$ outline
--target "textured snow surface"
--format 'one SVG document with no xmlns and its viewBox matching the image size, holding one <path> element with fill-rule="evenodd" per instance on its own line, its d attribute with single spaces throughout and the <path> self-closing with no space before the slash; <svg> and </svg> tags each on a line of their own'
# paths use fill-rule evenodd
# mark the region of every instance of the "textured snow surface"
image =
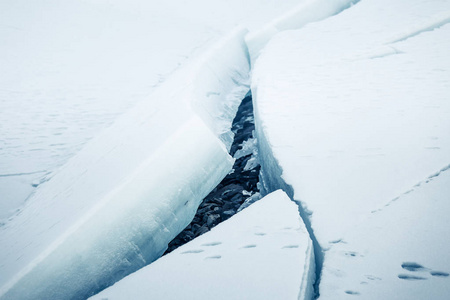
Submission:
<svg viewBox="0 0 450 300">
<path fill-rule="evenodd" d="M 240 101 L 247 92 L 246 84 L 249 67 L 243 37 L 247 30 L 236 30 L 216 44 L 211 51 L 221 54 L 226 50 L 230 57 L 209 55 L 192 62 L 180 70 L 153 93 L 150 101 L 142 102 L 125 114 L 110 127 L 90 142 L 29 199 L 22 211 L 0 229 L 0 271 L 3 275 L 0 279 L 1 292 L 5 299 L 22 299 L 33 298 L 50 299 L 83 298 L 89 296 L 159 257 L 165 250 L 169 241 L 175 237 L 191 221 L 200 202 L 232 168 L 233 160 L 214 129 L 206 125 L 200 117 L 212 110 L 220 113 L 222 101 Z M 231 124 L 233 115 L 224 112 L 218 120 Z M 198 114 L 191 108 L 201 107 L 203 98 L 209 105 Z M 212 101 L 207 94 L 212 92 L 221 96 Z M 206 83 L 203 77 L 210 77 Z"/>
<path fill-rule="evenodd" d="M 156 106 L 160 100 L 148 97 L 152 91 L 173 74 L 176 69 L 198 56 L 239 24 L 254 30 L 293 7 L 301 0 L 245 0 L 192 0 L 188 1 L 178 0 L 165 1 L 161 0 L 83 0 L 1 0 L 0 6 L 0 221 L 12 216 L 39 184 L 51 178 L 55 171 L 81 149 L 84 144 L 114 122 L 117 117 L 141 101 L 152 101 Z"/>
<path fill-rule="evenodd" d="M 449 299 L 450 293 L 450 257 L 449 252 L 450 230 L 450 222 L 448 215 L 450 208 L 450 166 L 445 170 L 428 178 L 378 211 L 373 213 L 346 234 L 344 238 L 331 248 L 326 254 L 326 259 L 323 270 L 321 285 L 321 298 L 328 299 L 352 298 L 356 293 L 365 299 Z"/>
<path fill-rule="evenodd" d="M 422 209 L 411 202 L 411 207 L 387 213 L 392 207 L 383 207 L 450 163 L 450 24 L 450 1 L 410 1 L 364 0 L 337 15 L 320 22 L 310 24 L 299 30 L 280 33 L 271 40 L 256 62 L 252 82 L 252 89 L 255 105 L 255 120 L 262 164 L 263 187 L 268 191 L 282 187 L 300 201 L 309 217 L 314 234 L 325 253 L 325 268 L 330 267 L 329 273 L 320 286 L 321 291 L 338 285 L 339 294 L 327 293 L 323 298 L 332 299 L 356 295 L 357 287 L 335 284 L 331 268 L 339 269 L 334 276 L 341 276 L 355 282 L 370 263 L 390 271 L 402 263 L 400 256 L 391 259 L 389 252 L 399 244 L 404 248 L 405 262 L 417 262 L 432 270 L 441 271 L 436 259 L 432 264 L 433 250 L 443 247 L 441 259 L 445 273 L 450 257 L 445 251 L 450 245 L 448 220 L 439 214 L 434 217 L 433 210 L 446 210 L 449 194 L 441 185 L 429 188 L 436 201 L 422 197 L 428 212 L 423 224 L 419 214 Z M 357 264 L 345 264 L 342 259 L 343 252 L 333 253 L 334 245 L 340 241 L 348 252 L 361 242 L 361 249 L 384 252 L 370 258 L 355 273 L 353 267 Z M 387 276 L 376 284 L 386 298 L 398 297 L 395 284 L 412 284 L 410 289 L 415 290 L 414 283 L 397 277 L 402 272 L 398 269 L 386 286 Z M 413 297 L 418 298 L 435 288 L 443 293 L 440 297 L 449 297 L 448 290 L 439 282 L 449 277 L 427 277 L 431 280 L 421 284 L 424 290 Z M 384 224 L 388 217 L 396 238 L 378 236 L 370 245 L 368 240 L 377 229 L 389 230 Z M 401 224 L 411 219 L 410 212 L 415 215 L 420 226 Z M 377 218 L 371 213 L 382 208 L 386 213 Z M 409 246 L 410 236 L 416 230 L 417 241 Z M 347 234 L 352 235 L 352 245 L 345 246 Z M 356 260 L 363 262 L 365 253 L 358 253 Z M 395 230 L 396 225 L 408 231 L 401 234 Z M 414 253 L 424 254 L 415 258 Z"/>
<path fill-rule="evenodd" d="M 310 299 L 312 286 L 311 277 L 314 277 L 314 263 L 312 245 L 303 223 L 298 213 L 298 206 L 281 191 L 276 191 L 250 206 L 205 234 L 186 244 L 152 264 L 129 276 L 90 299 L 264 299 Z"/>
<path fill-rule="evenodd" d="M 260 29 L 249 33 L 246 38 L 247 43 L 252 63 L 255 61 L 271 38 L 279 32 L 287 30 L 298 29 L 311 22 L 319 21 L 340 12 L 344 9 L 359 1 L 360 0 L 308 0 L 304 1 L 299 2 L 301 3 L 283 15 L 273 20 Z"/>
</svg>

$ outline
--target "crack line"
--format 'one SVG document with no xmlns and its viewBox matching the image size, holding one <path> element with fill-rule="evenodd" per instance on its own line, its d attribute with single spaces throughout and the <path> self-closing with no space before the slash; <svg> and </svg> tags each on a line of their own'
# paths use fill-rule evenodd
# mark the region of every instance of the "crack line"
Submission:
<svg viewBox="0 0 450 300">
<path fill-rule="evenodd" d="M 382 207 L 378 209 L 370 211 L 372 212 L 370 213 L 376 213 L 381 211 L 386 207 L 390 206 L 391 204 L 399 199 L 404 196 L 414 191 L 423 184 L 429 183 L 429 182 L 433 180 L 444 172 L 450 170 L 450 164 L 449 164 L 435 173 L 429 176 L 425 179 L 419 182 L 409 189 L 400 195 L 392 199 L 386 204 Z"/>
</svg>

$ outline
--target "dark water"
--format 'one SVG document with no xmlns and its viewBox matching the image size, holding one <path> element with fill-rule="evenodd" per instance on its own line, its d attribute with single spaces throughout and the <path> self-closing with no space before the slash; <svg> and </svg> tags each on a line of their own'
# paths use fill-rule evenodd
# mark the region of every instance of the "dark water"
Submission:
<svg viewBox="0 0 450 300">
<path fill-rule="evenodd" d="M 252 169 L 244 170 L 247 163 L 255 154 L 251 153 L 236 160 L 233 169 L 201 203 L 193 220 L 169 245 L 165 254 L 169 253 L 180 246 L 208 231 L 218 224 L 235 215 L 246 199 L 253 195 L 257 196 L 259 192 L 257 184 L 259 180 L 259 174 L 260 168 L 259 164 L 252 164 Z M 252 99 L 251 94 L 243 100 L 233 121 L 232 130 L 235 135 L 233 143 L 230 150 L 230 154 L 234 157 L 238 150 L 242 149 L 243 143 L 253 138 L 254 123 Z"/>
</svg>

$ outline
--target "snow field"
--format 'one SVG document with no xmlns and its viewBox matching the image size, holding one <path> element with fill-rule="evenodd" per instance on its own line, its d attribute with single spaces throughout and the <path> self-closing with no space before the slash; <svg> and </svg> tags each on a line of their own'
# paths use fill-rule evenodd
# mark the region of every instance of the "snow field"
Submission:
<svg viewBox="0 0 450 300">
<path fill-rule="evenodd" d="M 0 273 L 0 299 L 64 298 L 86 298 L 159 257 L 171 239 L 190 222 L 200 201 L 230 171 L 233 160 L 226 151 L 232 142 L 231 123 L 240 101 L 248 90 L 249 56 L 255 64 L 252 87 L 264 193 L 281 188 L 293 199 L 301 202 L 301 213 L 308 228 L 299 220 L 297 207 L 280 192 L 270 195 L 269 199 L 251 206 L 210 233 L 128 277 L 100 295 L 129 298 L 132 291 L 137 298 L 152 293 L 165 296 L 168 291 L 177 299 L 191 293 L 193 299 L 237 295 L 266 299 L 312 298 L 315 274 L 313 243 L 317 244 L 316 251 L 326 250 L 321 288 L 323 298 L 376 295 L 391 298 L 400 286 L 403 293 L 416 297 L 431 290 L 437 298 L 449 295 L 444 280 L 448 280 L 447 243 L 442 243 L 442 251 L 424 251 L 424 245 L 440 245 L 437 240 L 448 235 L 448 225 L 440 212 L 446 211 L 445 197 L 448 193 L 445 169 L 420 193 L 416 183 L 424 183 L 450 162 L 449 58 L 449 4 L 445 1 L 365 0 L 336 16 L 296 31 L 277 33 L 282 30 L 296 28 L 338 12 L 355 2 L 340 0 L 326 2 L 317 0 L 302 3 L 298 8 L 246 38 L 250 55 L 244 42 L 245 29 L 237 29 L 196 61 L 173 73 L 181 61 L 163 47 L 153 53 L 157 60 L 174 62 L 173 68 L 164 63 L 152 74 L 109 79 L 96 85 L 94 94 L 102 90 L 103 85 L 128 86 L 115 95 L 125 95 L 136 86 L 141 101 L 147 85 L 155 89 L 149 100 L 140 103 L 87 145 L 37 190 L 20 212 L 0 228 Z M 186 44 L 173 39 L 183 54 L 195 52 L 195 47 L 215 36 L 213 27 L 191 42 L 191 34 L 178 34 Z M 60 84 L 48 72 L 14 88 L 34 92 L 46 82 Z M 61 82 L 63 89 L 74 82 L 84 87 L 83 77 L 75 74 L 92 74 L 88 81 L 98 76 L 86 64 Z M 87 60 L 103 72 L 118 55 L 100 54 Z M 404 234 L 417 215 L 427 208 L 431 211 L 412 238 Z M 403 193 L 409 193 L 412 214 L 404 217 L 405 207 L 390 210 Z M 147 48 L 134 47 L 143 53 L 131 55 L 139 70 Z M 259 236 L 253 227 L 240 232 L 252 220 L 268 231 Z M 392 256 L 379 254 L 392 250 L 394 241 L 403 244 Z M 373 232 L 382 227 L 377 240 L 367 240 L 367 232 Z M 178 290 L 166 283 L 175 281 L 187 284 Z M 288 216 L 292 226 L 277 227 Z M 14 141 L 5 139 L 8 151 L 14 148 Z M 344 264 L 342 257 L 355 258 L 355 263 Z M 269 237 L 258 245 L 252 238 Z M 201 289 L 205 282 L 211 283 L 214 289 Z M 27 64 L 25 60 L 18 68 L 17 77 Z M 429 235 L 431 222 L 439 228 Z M 277 221 L 260 218 L 270 213 Z M 9 174 L 35 173 L 29 172 L 8 170 Z M 133 4 L 125 10 L 134 15 Z M 274 269 L 282 274 L 273 280 Z M 186 266 L 186 273 L 178 272 L 180 266 Z M 146 82 L 130 83 L 137 77 Z M 149 285 L 148 278 L 155 278 L 155 284 Z M 171 57 L 158 57 L 158 51 Z M 69 61 L 63 55 L 56 60 Z M 16 77 L 7 75 L 7 83 Z M 36 171 L 50 172 L 46 167 Z M 295 244 L 293 239 L 307 242 Z M 430 197 L 430 205 L 423 204 Z"/>
<path fill-rule="evenodd" d="M 222 125 L 220 133 L 214 134 L 214 128 L 209 128 L 192 108 L 202 107 L 202 113 L 208 113 L 214 109 L 212 100 L 208 98 L 207 93 L 220 94 L 215 105 L 221 106 L 220 100 L 235 98 L 239 90 L 244 96 L 245 77 L 241 74 L 247 74 L 249 65 L 242 47 L 245 30 L 236 30 L 214 48 L 218 51 L 228 49 L 235 61 L 225 57 L 222 65 L 216 56 L 214 63 L 200 59 L 179 71 L 152 94 L 150 101 L 141 103 L 120 118 L 109 128 L 90 142 L 46 183 L 41 186 L 18 215 L 0 229 L 0 243 L 5 246 L 0 250 L 1 289 L 2 299 L 57 298 L 83 298 L 93 294 L 159 257 L 165 250 L 168 243 L 191 221 L 200 202 L 220 181 L 231 169 L 234 161 L 219 138 L 226 131 Z M 229 111 L 221 113 L 221 121 L 231 126 L 233 116 Z M 196 81 L 207 76 L 208 69 L 210 78 L 218 77 L 202 85 Z M 202 105 L 198 97 L 208 100 L 208 105 Z"/>
<path fill-rule="evenodd" d="M 245 1 L 231 0 L 152 1 L 142 0 L 88 0 L 84 1 L 74 0 L 1 0 L 0 5 L 0 112 L 0 221 L 0 225 L 17 213 L 27 198 L 36 190 L 36 186 L 50 179 L 58 169 L 83 148 L 87 142 L 113 123 L 122 114 L 141 101 L 152 101 L 158 106 L 158 99 L 149 97 L 154 90 L 173 75 L 175 71 L 197 57 L 239 25 L 251 28 L 257 28 L 296 5 L 299 0 L 249 0 Z"/>
<path fill-rule="evenodd" d="M 359 1 L 360 0 L 305 0 L 307 1 L 302 1 L 293 9 L 281 16 L 273 20 L 258 30 L 250 32 L 246 37 L 246 41 L 248 46 L 252 64 L 253 64 L 271 38 L 280 32 L 287 30 L 299 29 L 309 23 L 319 21 L 338 13 Z"/>
<path fill-rule="evenodd" d="M 309 279 L 314 277 L 314 263 L 312 245 L 303 223 L 298 214 L 298 207 L 281 191 L 276 191 L 248 207 L 203 235 L 182 246 L 148 266 L 134 273 L 90 299 L 216 299 L 311 299 L 312 283 Z"/>
<path fill-rule="evenodd" d="M 413 187 L 448 165 L 450 161 L 450 101 L 450 62 L 448 54 L 450 47 L 450 28 L 448 24 L 449 3 L 445 1 L 367 1 L 362 1 L 337 15 L 317 23 L 312 23 L 299 30 L 279 33 L 269 42 L 255 64 L 252 80 L 252 90 L 255 107 L 255 120 L 262 164 L 263 185 L 267 193 L 276 188 L 282 188 L 300 202 L 311 224 L 312 234 L 324 252 L 324 273 L 320 285 L 320 292 L 323 299 L 338 299 L 360 295 L 365 298 L 420 298 L 427 293 L 438 298 L 448 298 L 449 293 L 443 280 L 448 277 L 429 275 L 425 281 L 407 280 L 409 276 L 422 276 L 401 272 L 401 264 L 411 262 L 423 264 L 424 270 L 448 273 L 448 254 L 436 249 L 448 249 L 449 222 L 440 214 L 435 214 L 436 210 L 446 211 L 447 189 L 437 182 L 426 189 L 432 200 L 424 195 L 415 197 L 429 203 L 418 205 L 421 200 L 409 201 L 404 208 L 387 213 L 392 206 L 384 207 L 406 192 L 413 196 L 417 189 Z M 381 280 L 360 279 L 379 272 Z M 430 208 L 422 223 L 419 217 L 425 206 Z M 411 216 L 416 216 L 418 224 L 411 224 Z M 372 215 L 381 208 L 383 217 Z M 392 235 L 384 234 L 389 231 L 389 226 L 393 226 Z"/>
<path fill-rule="evenodd" d="M 365 299 L 420 299 L 448 299 L 450 294 L 450 258 L 448 253 L 450 237 L 450 222 L 447 217 L 450 209 L 450 168 L 448 167 L 435 176 L 431 176 L 387 206 L 372 214 L 363 222 L 346 234 L 344 239 L 336 243 L 326 254 L 326 261 L 323 268 L 321 298 L 326 299 L 349 299 L 358 294 Z"/>
<path fill-rule="evenodd" d="M 156 11 L 137 0 L 124 6 L 116 1 L 101 4 L 69 2 L 62 6 L 52 0 L 29 4 L 23 1 L 3 2 L 5 24 L 1 25 L 1 33 L 8 41 L 2 65 L 6 68 L 1 79 L 2 105 L 14 121 L 24 111 L 29 111 L 29 120 L 18 124 L 6 121 L 2 130 L 21 137 L 2 140 L 7 152 L 8 169 L 4 175 L 25 187 L 30 179 L 38 188 L 21 210 L 14 210 L 31 190 L 23 188 L 24 194 L 20 198 L 2 178 L 2 194 L 7 196 L 4 217 L 13 214 L 0 230 L 0 242 L 5 246 L 0 252 L 0 298 L 7 299 L 86 297 L 155 259 L 163 252 L 168 241 L 189 222 L 199 202 L 229 170 L 233 161 L 226 152 L 232 141 L 231 123 L 239 103 L 248 90 L 249 56 L 243 38 L 247 31 L 239 28 L 201 55 L 196 62 L 174 72 L 185 60 L 178 57 L 189 58 L 220 35 L 219 27 L 229 31 L 233 24 L 212 14 L 205 14 L 191 2 L 188 9 L 161 5 Z M 264 5 L 238 4 L 246 25 L 261 24 L 292 4 L 288 0 L 274 9 L 267 0 Z M 201 32 L 202 25 L 186 22 L 186 13 L 193 9 L 194 13 L 208 18 L 205 30 L 193 38 L 190 32 Z M 139 102 L 136 106 L 91 141 L 81 151 L 77 150 L 98 131 L 109 124 L 125 108 Z M 86 131 L 76 133 L 68 129 L 74 128 L 67 111 L 79 121 L 79 113 L 89 117 L 79 122 Z M 198 0 L 200 4 L 222 14 L 227 8 L 239 19 L 240 14 L 228 5 L 218 10 L 210 1 Z M 17 148 L 28 161 L 26 169 L 13 164 L 15 154 L 9 155 Z M 184 135 L 203 148 L 196 152 L 185 138 L 173 139 Z M 8 99 L 12 99 L 27 109 L 16 112 Z M 102 103 L 113 108 L 104 119 Z M 311 293 L 305 281 L 302 286 L 302 296 Z M 36 145 L 39 155 L 37 159 L 29 145 Z M 74 153 L 78 153 L 56 172 L 56 168 L 70 158 Z M 148 101 L 142 101 L 151 90 L 155 90 Z M 50 161 L 44 151 L 48 147 L 52 153 Z M 175 154 L 175 149 L 183 149 L 183 154 Z M 128 98 L 125 107 L 121 103 L 122 98 Z M 193 166 L 188 160 L 196 163 L 195 170 L 189 170 Z M 70 131 L 74 138 L 65 138 Z M 84 107 L 84 102 L 96 105 Z M 245 9 L 252 12 L 250 19 Z M 35 141 L 35 132 L 41 133 Z M 35 118 L 36 112 L 44 117 Z M 138 221 L 145 216 L 151 219 Z M 154 28 L 166 28 L 160 32 Z M 35 130 L 26 131 L 35 125 Z M 151 202 L 163 198 L 167 200 Z"/>
</svg>

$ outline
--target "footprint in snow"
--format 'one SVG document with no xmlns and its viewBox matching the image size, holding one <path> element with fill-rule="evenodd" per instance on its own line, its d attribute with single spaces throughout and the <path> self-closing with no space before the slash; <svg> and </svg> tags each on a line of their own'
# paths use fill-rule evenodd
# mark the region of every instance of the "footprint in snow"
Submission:
<svg viewBox="0 0 450 300">
<path fill-rule="evenodd" d="M 449 275 L 450 274 L 446 272 L 436 271 L 432 271 L 429 273 L 433 276 L 438 277 L 448 277 Z"/>
<path fill-rule="evenodd" d="M 371 275 L 365 275 L 365 277 L 369 280 L 382 280 L 382 278 Z"/>
<path fill-rule="evenodd" d="M 351 295 L 360 295 L 360 293 L 356 291 L 348 290 L 346 290 L 345 293 Z"/>
<path fill-rule="evenodd" d="M 429 271 L 432 276 L 437 277 L 448 277 L 450 274 L 446 272 L 440 271 L 434 271 L 419 264 L 414 262 L 405 262 L 400 266 L 404 269 L 413 272 L 420 272 Z M 416 280 L 418 279 L 403 278 L 401 278 L 409 275 L 399 275 L 399 278 L 403 279 L 412 280 Z M 420 277 L 420 279 L 424 279 L 426 278 Z M 414 277 L 418 277 L 416 276 L 411 276 Z"/>
<path fill-rule="evenodd" d="M 344 255 L 347 256 L 354 257 L 358 256 L 362 256 L 363 255 L 359 255 L 357 252 L 347 251 L 349 252 L 345 252 Z"/>
<path fill-rule="evenodd" d="M 405 262 L 403 263 L 402 263 L 401 267 L 406 270 L 413 272 L 421 271 L 425 271 L 426 269 L 426 268 L 419 264 L 414 262 Z"/>
<path fill-rule="evenodd" d="M 241 248 L 246 249 L 250 248 L 254 248 L 257 246 L 255 244 L 252 244 L 244 246 Z"/>
<path fill-rule="evenodd" d="M 216 255 L 214 256 L 210 256 L 205 258 L 205 260 L 214 259 L 221 259 L 221 255 Z"/>
<path fill-rule="evenodd" d="M 297 248 L 300 246 L 298 245 L 287 245 L 281 248 L 284 249 L 288 249 Z"/>
<path fill-rule="evenodd" d="M 209 243 L 206 243 L 201 245 L 201 246 L 205 246 L 209 247 L 212 246 L 216 246 L 222 244 L 221 242 L 213 242 Z"/>
<path fill-rule="evenodd" d="M 398 278 L 405 280 L 413 281 L 420 280 L 427 280 L 427 278 L 419 276 L 410 275 L 404 274 L 400 274 L 399 273 Z"/>
<path fill-rule="evenodd" d="M 204 251 L 205 250 L 197 249 L 195 250 L 190 250 L 180 253 L 183 254 L 187 254 L 200 253 Z"/>
</svg>

